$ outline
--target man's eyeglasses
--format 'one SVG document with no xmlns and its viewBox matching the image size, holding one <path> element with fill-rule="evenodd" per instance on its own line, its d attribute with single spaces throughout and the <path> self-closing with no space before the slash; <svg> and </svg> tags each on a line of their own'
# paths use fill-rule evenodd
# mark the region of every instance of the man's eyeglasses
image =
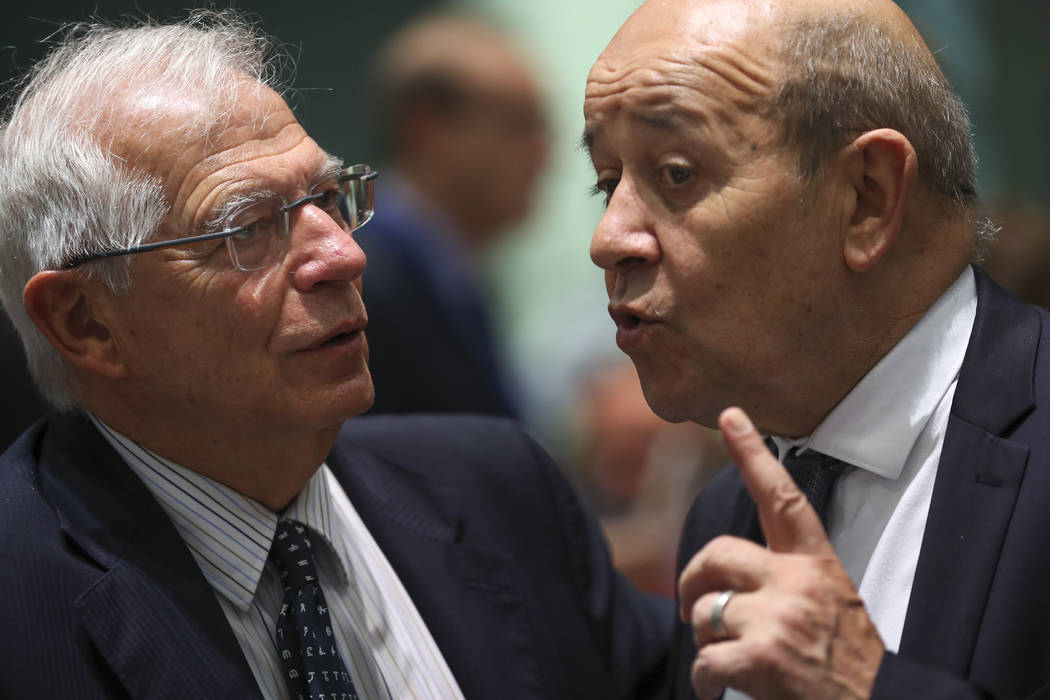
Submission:
<svg viewBox="0 0 1050 700">
<path fill-rule="evenodd" d="M 225 220 L 223 231 L 150 243 L 128 248 L 111 250 L 78 256 L 64 266 L 67 270 L 94 260 L 139 253 L 169 247 L 221 239 L 225 239 L 232 263 L 238 270 L 249 271 L 263 269 L 282 259 L 288 247 L 292 211 L 304 204 L 313 204 L 329 215 L 349 233 L 366 224 L 374 214 L 374 180 L 379 174 L 368 165 L 358 164 L 344 168 L 318 190 L 291 202 L 276 198 L 265 198 L 254 201 Z"/>
</svg>

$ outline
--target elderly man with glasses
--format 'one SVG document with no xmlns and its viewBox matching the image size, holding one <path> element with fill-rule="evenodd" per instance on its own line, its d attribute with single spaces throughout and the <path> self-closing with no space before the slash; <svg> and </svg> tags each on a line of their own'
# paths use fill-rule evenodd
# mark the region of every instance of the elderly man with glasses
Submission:
<svg viewBox="0 0 1050 700">
<path fill-rule="evenodd" d="M 33 426 L 0 459 L 0 538 L 8 547 L 0 583 L 4 641 L 0 648 L 0 696 L 103 698 L 569 698 L 642 696 L 661 669 L 671 628 L 671 607 L 641 596 L 613 572 L 599 534 L 543 451 L 510 423 L 479 419 L 411 418 L 349 421 L 373 402 L 360 283 L 366 259 L 350 234 L 372 218 L 375 172 L 366 165 L 345 166 L 310 139 L 275 89 L 269 43 L 229 15 L 197 14 L 181 25 L 79 28 L 35 68 L 0 129 L 0 298 L 22 337 L 37 385 L 62 412 Z"/>
</svg>

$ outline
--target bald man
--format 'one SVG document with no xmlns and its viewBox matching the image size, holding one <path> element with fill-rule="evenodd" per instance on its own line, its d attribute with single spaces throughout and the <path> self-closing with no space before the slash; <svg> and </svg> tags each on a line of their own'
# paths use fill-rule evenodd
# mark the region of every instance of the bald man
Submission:
<svg viewBox="0 0 1050 700">
<path fill-rule="evenodd" d="M 524 58 L 508 38 L 491 25 L 465 15 L 444 12 L 424 15 L 395 34 L 381 52 L 375 76 L 375 96 L 369 101 L 384 154 L 384 186 L 379 205 L 384 214 L 357 238 L 370 260 L 363 297 L 372 313 L 369 330 L 372 375 L 377 391 L 372 413 L 463 412 L 517 416 L 522 408 L 490 318 L 490 305 L 479 271 L 478 255 L 529 211 L 538 177 L 546 160 L 548 142 L 540 90 Z"/>
<path fill-rule="evenodd" d="M 1038 696 L 1050 677 L 1050 533 L 1046 515 L 1050 510 L 1050 347 L 1047 314 L 1007 295 L 972 264 L 995 230 L 979 211 L 970 127 L 964 108 L 906 15 L 887 0 L 810 1 L 651 0 L 634 13 L 605 50 L 587 78 L 585 142 L 608 207 L 592 238 L 591 257 L 604 269 L 618 344 L 636 364 L 648 402 L 664 418 L 721 427 L 735 464 L 701 493 L 686 520 L 681 542 L 675 697 L 838 698 L 977 698 Z"/>
</svg>

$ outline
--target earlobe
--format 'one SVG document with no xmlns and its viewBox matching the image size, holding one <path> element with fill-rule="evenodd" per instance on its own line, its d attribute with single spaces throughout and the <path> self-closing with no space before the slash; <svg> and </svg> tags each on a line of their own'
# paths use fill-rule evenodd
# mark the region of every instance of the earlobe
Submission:
<svg viewBox="0 0 1050 700">
<path fill-rule="evenodd" d="M 23 301 L 27 314 L 55 349 L 73 366 L 110 378 L 119 378 L 126 375 L 127 369 L 122 360 L 118 346 L 105 319 L 98 312 L 102 286 L 82 279 L 73 271 L 43 271 L 33 276 L 26 285 L 23 294 Z"/>
<path fill-rule="evenodd" d="M 848 219 L 843 252 L 846 265 L 854 271 L 863 272 L 874 268 L 894 243 L 903 225 L 905 212 L 912 189 L 917 177 L 917 157 L 914 149 L 906 137 L 899 132 L 889 129 L 879 129 L 862 134 L 848 148 L 850 181 L 855 192 L 855 205 Z"/>
</svg>

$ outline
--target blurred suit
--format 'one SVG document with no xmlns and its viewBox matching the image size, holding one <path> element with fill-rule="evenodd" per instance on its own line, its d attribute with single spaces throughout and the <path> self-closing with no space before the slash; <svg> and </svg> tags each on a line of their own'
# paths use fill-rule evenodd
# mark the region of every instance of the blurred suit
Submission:
<svg viewBox="0 0 1050 700">
<path fill-rule="evenodd" d="M 363 298 L 370 317 L 366 333 L 370 351 L 370 366 L 377 397 L 370 413 L 465 412 L 517 417 L 519 413 L 511 382 L 505 374 L 487 308 L 472 263 L 457 244 L 454 231 L 405 184 L 393 184 L 385 177 L 375 219 L 354 235 L 369 259 L 364 276 Z"/>
</svg>

